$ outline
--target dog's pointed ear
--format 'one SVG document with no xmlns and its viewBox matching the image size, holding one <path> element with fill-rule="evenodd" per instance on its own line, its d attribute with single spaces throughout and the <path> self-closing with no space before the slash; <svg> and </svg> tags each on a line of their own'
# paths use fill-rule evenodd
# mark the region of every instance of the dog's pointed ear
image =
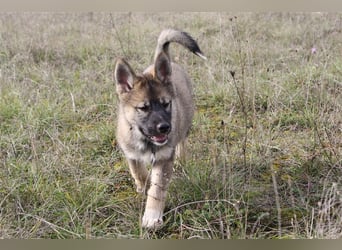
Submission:
<svg viewBox="0 0 342 250">
<path fill-rule="evenodd" d="M 154 74 L 161 82 L 166 83 L 170 81 L 172 71 L 171 64 L 170 60 L 168 56 L 165 52 L 161 52 L 156 58 L 154 65 Z"/>
<path fill-rule="evenodd" d="M 120 58 L 117 62 L 115 67 L 114 76 L 116 83 L 116 85 L 117 93 L 120 94 L 128 92 L 133 88 L 133 84 L 136 77 L 134 72 L 131 67 L 125 60 Z"/>
</svg>

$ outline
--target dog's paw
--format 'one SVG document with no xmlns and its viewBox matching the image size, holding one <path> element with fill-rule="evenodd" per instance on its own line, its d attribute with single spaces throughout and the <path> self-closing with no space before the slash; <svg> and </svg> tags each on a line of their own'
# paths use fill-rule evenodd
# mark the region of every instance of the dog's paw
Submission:
<svg viewBox="0 0 342 250">
<path fill-rule="evenodd" d="M 145 191 L 145 187 L 139 186 L 136 187 L 136 192 L 139 193 L 144 193 Z"/>
<path fill-rule="evenodd" d="M 137 181 L 135 182 L 136 188 L 136 192 L 139 193 L 147 194 L 147 190 L 148 190 L 150 186 L 149 183 L 141 182 Z"/>
<path fill-rule="evenodd" d="M 149 186 L 144 186 L 146 185 L 142 186 L 136 186 L 136 192 L 139 193 L 147 195 L 147 193 Z"/>
<path fill-rule="evenodd" d="M 142 227 L 153 230 L 155 230 L 159 228 L 163 225 L 162 212 L 158 211 L 159 210 L 147 209 L 144 214 L 143 218 L 142 219 Z"/>
</svg>

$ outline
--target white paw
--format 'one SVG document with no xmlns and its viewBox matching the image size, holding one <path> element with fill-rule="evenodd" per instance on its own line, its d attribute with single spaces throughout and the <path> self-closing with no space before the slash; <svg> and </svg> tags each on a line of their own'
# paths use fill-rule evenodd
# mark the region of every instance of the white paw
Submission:
<svg viewBox="0 0 342 250">
<path fill-rule="evenodd" d="M 137 186 L 136 191 L 138 193 L 144 193 L 145 192 L 145 188 L 141 186 Z"/>
<path fill-rule="evenodd" d="M 148 183 L 136 181 L 135 183 L 136 185 L 136 192 L 139 193 L 144 193 L 148 190 L 150 185 Z"/>
<path fill-rule="evenodd" d="M 144 215 L 142 219 L 142 227 L 150 229 L 157 229 L 161 227 L 163 223 L 163 221 L 162 217 L 163 213 L 161 211 L 150 209 L 146 209 Z"/>
</svg>

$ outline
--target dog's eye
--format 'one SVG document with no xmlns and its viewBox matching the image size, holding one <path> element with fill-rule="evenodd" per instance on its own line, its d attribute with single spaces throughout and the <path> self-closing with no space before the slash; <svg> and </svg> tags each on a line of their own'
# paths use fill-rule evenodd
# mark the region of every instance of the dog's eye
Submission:
<svg viewBox="0 0 342 250">
<path fill-rule="evenodd" d="M 149 105 L 145 104 L 146 105 L 136 107 L 137 110 L 145 112 L 149 111 L 150 107 Z"/>
<path fill-rule="evenodd" d="M 165 109 L 170 107 L 171 102 L 169 101 L 167 102 L 163 102 L 162 105 L 164 109 L 165 107 Z"/>
</svg>

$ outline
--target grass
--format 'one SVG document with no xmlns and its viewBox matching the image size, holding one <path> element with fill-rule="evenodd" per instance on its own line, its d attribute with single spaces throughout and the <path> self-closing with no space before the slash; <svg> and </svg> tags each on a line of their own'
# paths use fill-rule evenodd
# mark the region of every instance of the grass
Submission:
<svg viewBox="0 0 342 250">
<path fill-rule="evenodd" d="M 342 119 L 342 45 L 342 14 L 336 13 L 76 13 L 0 13 L 0 238 L 160 238 L 171 239 L 208 238 L 213 239 L 282 238 L 342 238 L 342 147 L 341 129 Z M 139 227 L 146 197 L 136 194 L 125 160 L 115 142 L 115 126 L 117 99 L 112 75 L 116 57 L 123 56 L 140 72 L 151 63 L 157 38 L 161 30 L 168 27 L 174 27 L 187 31 L 197 39 L 208 60 L 204 62 L 176 44 L 171 47 L 172 58 L 188 70 L 194 82 L 195 98 L 197 109 L 189 141 L 188 161 L 182 165 L 177 164 L 169 192 L 164 227 L 158 232 L 148 232 Z"/>
</svg>

